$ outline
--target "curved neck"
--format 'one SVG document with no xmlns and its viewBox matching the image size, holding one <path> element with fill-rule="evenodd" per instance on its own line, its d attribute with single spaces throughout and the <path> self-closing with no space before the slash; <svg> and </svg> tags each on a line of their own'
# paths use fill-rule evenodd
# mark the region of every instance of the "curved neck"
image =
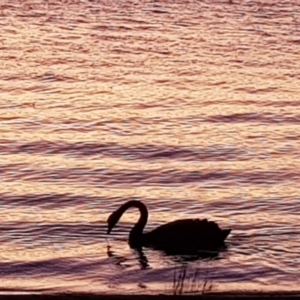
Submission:
<svg viewBox="0 0 300 300">
<path fill-rule="evenodd" d="M 130 201 L 129 201 L 120 207 L 122 214 L 128 209 L 131 207 L 135 207 L 139 209 L 140 213 L 140 216 L 137 223 L 134 226 L 131 231 L 129 236 L 129 240 L 130 244 L 134 245 L 141 242 L 143 231 L 148 219 L 148 212 L 147 208 L 142 202 L 134 200 Z"/>
</svg>

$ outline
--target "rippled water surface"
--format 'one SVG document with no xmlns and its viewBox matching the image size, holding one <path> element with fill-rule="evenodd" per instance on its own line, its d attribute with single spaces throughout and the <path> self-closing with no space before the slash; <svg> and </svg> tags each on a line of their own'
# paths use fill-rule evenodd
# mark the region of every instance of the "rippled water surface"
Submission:
<svg viewBox="0 0 300 300">
<path fill-rule="evenodd" d="M 104 293 L 190 293 L 208 291 L 264 290 L 299 290 L 300 244 L 300 150 L 299 145 L 300 99 L 299 76 L 300 26 L 300 1 L 200 1 L 196 0 L 96 1 L 3 1 L 0 6 L 0 228 L 0 290 L 90 291 Z M 217 221 L 223 228 L 233 228 L 227 244 L 228 250 L 220 253 L 216 259 L 190 260 L 147 249 L 142 254 L 131 250 L 126 241 L 129 229 L 139 216 L 134 209 L 126 213 L 107 241 L 106 217 L 121 204 L 132 199 L 141 200 L 149 207 L 150 217 L 146 230 L 178 218 L 207 218 Z"/>
</svg>

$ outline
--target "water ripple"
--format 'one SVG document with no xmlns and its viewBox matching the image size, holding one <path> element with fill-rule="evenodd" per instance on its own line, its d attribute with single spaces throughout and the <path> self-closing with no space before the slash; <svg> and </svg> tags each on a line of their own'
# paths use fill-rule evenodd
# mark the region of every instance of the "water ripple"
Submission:
<svg viewBox="0 0 300 300">
<path fill-rule="evenodd" d="M 248 152 L 240 149 L 237 149 L 223 145 L 217 145 L 206 148 L 201 148 L 165 146 L 141 144 L 137 145 L 124 145 L 116 143 L 105 143 L 105 144 L 90 142 L 78 142 L 71 143 L 66 141 L 62 142 L 41 141 L 25 143 L 6 140 L 2 140 L 0 143 L 0 152 L 8 154 L 32 154 L 55 155 L 60 154 L 72 157 L 97 156 L 102 157 L 119 158 L 131 160 L 157 160 L 166 159 L 187 160 L 191 161 L 195 160 L 210 161 L 223 161 L 244 159 Z"/>
<path fill-rule="evenodd" d="M 90 184 L 96 184 L 103 187 L 112 186 L 166 186 L 177 186 L 192 183 L 198 183 L 202 185 L 215 181 L 222 182 L 227 185 L 267 185 L 282 184 L 297 180 L 300 176 L 298 171 L 286 169 L 281 169 L 262 171 L 257 170 L 249 171 L 218 170 L 210 171 L 191 171 L 189 172 L 177 170 L 121 170 L 115 171 L 105 168 L 94 169 L 86 168 L 60 168 L 49 170 L 35 169 L 25 164 L 7 164 L 2 166 L 0 173 L 3 177 L 2 181 L 12 181 L 19 180 L 41 182 L 84 182 Z"/>
</svg>

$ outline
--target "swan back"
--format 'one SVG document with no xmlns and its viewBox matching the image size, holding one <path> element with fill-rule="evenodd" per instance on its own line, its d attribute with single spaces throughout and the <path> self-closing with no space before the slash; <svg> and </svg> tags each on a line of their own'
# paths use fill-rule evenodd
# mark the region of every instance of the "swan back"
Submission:
<svg viewBox="0 0 300 300">
<path fill-rule="evenodd" d="M 153 246 L 157 248 L 175 248 L 198 249 L 213 249 L 222 246 L 231 229 L 221 230 L 217 223 L 211 221 L 195 219 L 184 219 L 171 222 L 163 225 L 144 235 L 144 245 Z"/>
</svg>

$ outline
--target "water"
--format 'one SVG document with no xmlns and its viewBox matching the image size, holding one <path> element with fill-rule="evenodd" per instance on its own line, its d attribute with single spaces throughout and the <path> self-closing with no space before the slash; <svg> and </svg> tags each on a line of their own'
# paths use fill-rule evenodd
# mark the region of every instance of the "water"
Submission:
<svg viewBox="0 0 300 300">
<path fill-rule="evenodd" d="M 33 1 L 15 1 L 1 1 L 0 10 L 0 123 L 0 192 L 0 264 L 1 290 L 75 291 L 109 293 L 189 293 L 207 291 L 255 291 L 297 290 L 299 286 L 300 208 L 299 183 L 300 152 L 299 147 L 299 66 L 300 16 L 299 1 L 189 1 Z M 233 228 L 228 240 L 228 250 L 212 260 L 183 261 L 181 257 L 167 257 L 162 253 L 147 249 L 142 254 L 131 250 L 126 242 L 128 231 L 139 215 L 134 210 L 127 212 L 110 238 L 106 240 L 106 220 L 108 215 L 122 203 L 132 199 L 142 200 L 149 207 L 150 217 L 146 230 L 178 218 L 208 218 L 218 222 L 222 228 Z M 184 286 L 179 286 L 184 276 Z"/>
</svg>

